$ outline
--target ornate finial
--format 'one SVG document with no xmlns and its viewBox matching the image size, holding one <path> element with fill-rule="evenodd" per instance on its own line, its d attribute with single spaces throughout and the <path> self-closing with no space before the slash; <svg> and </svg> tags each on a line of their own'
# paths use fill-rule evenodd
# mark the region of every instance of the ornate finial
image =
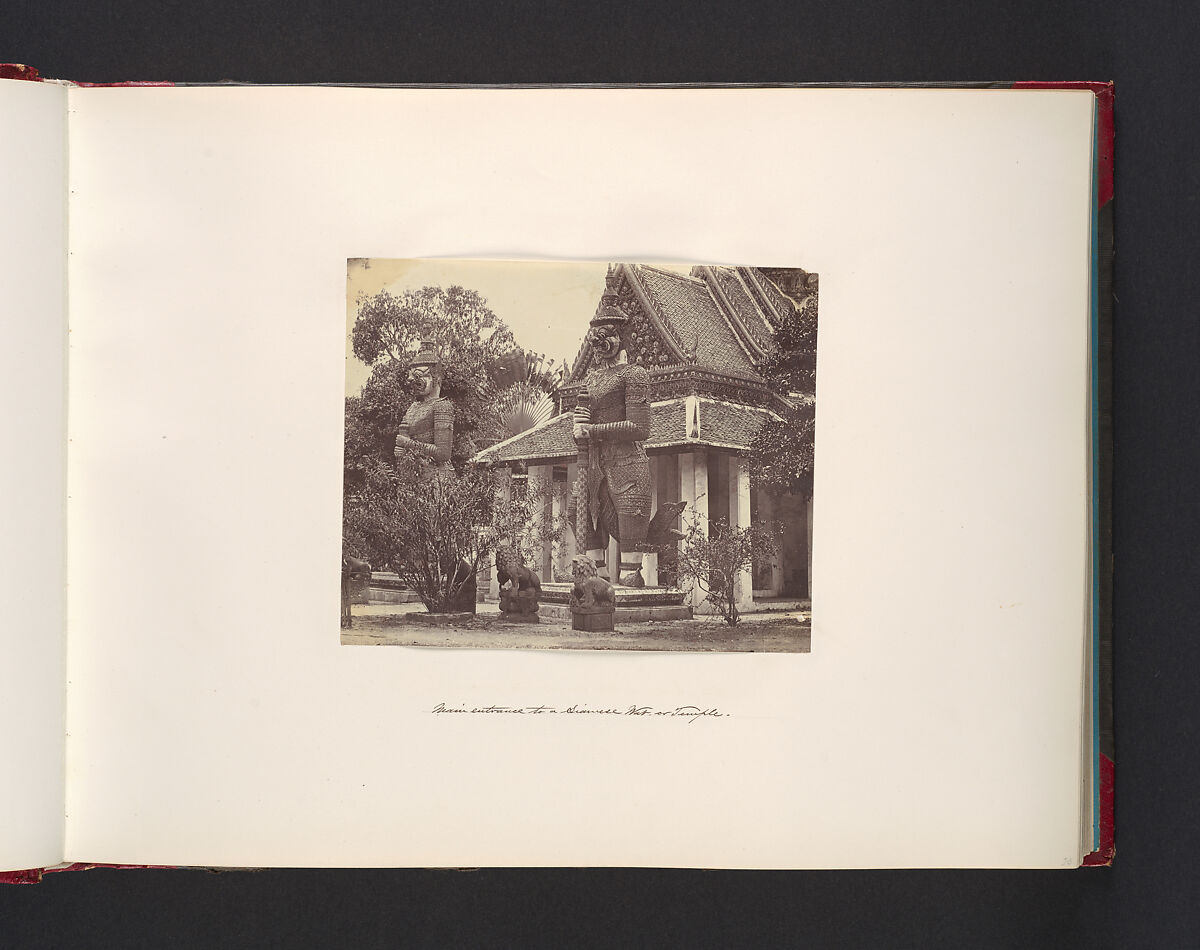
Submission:
<svg viewBox="0 0 1200 950">
<path fill-rule="evenodd" d="M 629 318 L 617 305 L 620 280 L 620 271 L 610 263 L 606 277 L 606 284 L 600 304 L 595 315 L 590 322 L 591 326 L 606 324 L 613 324 L 620 325 L 628 322 Z"/>
<path fill-rule="evenodd" d="M 431 366 L 440 364 L 440 360 L 435 341 L 430 339 L 423 339 L 416 355 L 410 362 L 410 366 Z"/>
</svg>

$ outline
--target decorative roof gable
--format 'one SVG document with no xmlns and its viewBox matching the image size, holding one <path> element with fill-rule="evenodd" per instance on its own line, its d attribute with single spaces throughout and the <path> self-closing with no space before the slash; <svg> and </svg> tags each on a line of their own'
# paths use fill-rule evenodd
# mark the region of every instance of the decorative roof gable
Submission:
<svg viewBox="0 0 1200 950">
<path fill-rule="evenodd" d="M 654 369 L 680 365 L 693 365 L 712 370 L 754 375 L 756 363 L 769 351 L 774 324 L 783 308 L 791 305 L 777 289 L 772 300 L 762 286 L 771 282 L 760 274 L 752 287 L 742 272 L 752 272 L 753 268 L 696 267 L 690 276 L 643 264 L 616 264 L 609 271 L 620 275 L 617 305 L 630 316 L 629 361 Z M 585 338 L 568 379 L 568 384 L 582 382 L 591 363 L 591 349 Z"/>
<path fill-rule="evenodd" d="M 746 451 L 765 418 L 804 408 L 805 397 L 785 396 L 772 392 L 756 369 L 762 359 L 773 350 L 775 329 L 800 306 L 815 303 L 816 275 L 797 269 L 774 269 L 767 273 L 758 268 L 705 265 L 693 267 L 690 276 L 645 264 L 610 264 L 609 285 L 617 287 L 617 306 L 629 317 L 627 351 L 630 362 L 649 369 L 651 398 L 650 435 L 645 444 L 650 451 L 694 444 L 741 452 Z M 560 414 L 545 423 L 479 453 L 477 461 L 492 464 L 522 461 L 567 461 L 575 456 L 571 411 L 592 362 L 592 350 L 585 338 L 567 379 L 558 391 Z"/>
<path fill-rule="evenodd" d="M 650 298 L 638 277 L 637 266 L 624 264 L 610 266 L 609 277 L 619 274 L 617 306 L 629 317 L 629 344 L 627 351 L 630 362 L 651 369 L 687 364 L 695 361 L 693 353 L 688 352 L 675 328 L 664 320 L 661 311 Z M 591 347 L 585 337 L 567 380 L 568 384 L 582 382 L 592 362 Z"/>
</svg>

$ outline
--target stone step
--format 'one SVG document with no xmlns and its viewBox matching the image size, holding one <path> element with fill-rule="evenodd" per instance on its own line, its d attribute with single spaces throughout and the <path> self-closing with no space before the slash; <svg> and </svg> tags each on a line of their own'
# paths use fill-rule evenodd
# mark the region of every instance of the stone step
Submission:
<svg viewBox="0 0 1200 950">
<path fill-rule="evenodd" d="M 415 592 L 409 589 L 399 589 L 383 588 L 372 586 L 369 590 L 367 602 L 371 604 L 402 604 L 418 602 L 420 598 Z"/>
<path fill-rule="evenodd" d="M 401 580 L 397 574 L 390 572 L 375 571 L 371 573 L 370 582 L 370 586 L 374 588 L 396 590 L 408 590 L 407 585 Z"/>
<path fill-rule="evenodd" d="M 680 589 L 658 587 L 645 587 L 641 588 L 616 586 L 614 590 L 617 608 L 673 606 L 683 606 L 684 594 Z M 558 582 L 542 583 L 540 604 L 568 604 L 573 584 Z"/>
<path fill-rule="evenodd" d="M 694 616 L 691 606 L 680 605 L 640 606 L 618 606 L 614 613 L 614 623 L 619 624 L 623 622 L 629 623 L 652 621 L 689 620 Z M 555 619 L 572 620 L 572 615 L 568 605 L 542 602 L 539 609 L 539 615 L 546 619 Z"/>
</svg>

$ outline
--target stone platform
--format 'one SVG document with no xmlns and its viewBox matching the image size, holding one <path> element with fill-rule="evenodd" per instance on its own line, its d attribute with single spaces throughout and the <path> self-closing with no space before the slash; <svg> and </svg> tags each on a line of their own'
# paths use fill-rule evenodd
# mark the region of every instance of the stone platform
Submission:
<svg viewBox="0 0 1200 950">
<path fill-rule="evenodd" d="M 367 602 L 371 604 L 395 604 L 414 603 L 419 601 L 418 595 L 404 584 L 396 574 L 388 572 L 372 572 L 370 580 Z"/>
<path fill-rule="evenodd" d="M 681 590 L 659 587 L 638 588 L 618 586 L 614 587 L 616 607 L 614 617 L 614 623 L 677 620 L 691 619 L 693 615 L 692 608 L 683 603 L 684 595 Z M 573 585 L 568 583 L 544 583 L 541 588 L 540 613 L 543 617 L 570 620 L 569 598 Z"/>
</svg>

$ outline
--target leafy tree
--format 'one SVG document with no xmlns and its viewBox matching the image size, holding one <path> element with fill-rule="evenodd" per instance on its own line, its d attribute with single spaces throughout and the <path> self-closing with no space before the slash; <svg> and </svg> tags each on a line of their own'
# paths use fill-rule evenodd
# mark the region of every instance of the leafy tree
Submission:
<svg viewBox="0 0 1200 950">
<path fill-rule="evenodd" d="M 493 366 L 492 373 L 497 388 L 504 389 L 516 386 L 524 386 L 543 393 L 551 393 L 562 381 L 565 367 L 552 359 L 547 360 L 545 355 L 517 349 L 500 355 Z"/>
<path fill-rule="evenodd" d="M 811 404 L 787 407 L 778 419 L 769 416 L 756 435 L 747 458 L 750 471 L 760 488 L 774 494 L 792 493 L 808 496 L 812 495 L 815 421 Z"/>
<path fill-rule="evenodd" d="M 769 558 L 777 552 L 774 527 L 755 523 L 745 528 L 731 526 L 726 519 L 715 519 L 707 526 L 694 515 L 684 519 L 683 539 L 680 544 L 677 564 L 678 586 L 687 591 L 698 587 L 706 600 L 729 626 L 741 622 L 737 602 L 739 576 L 750 570 L 754 560 Z"/>
<path fill-rule="evenodd" d="M 772 407 L 780 418 L 768 418 L 754 438 L 748 457 L 751 474 L 760 486 L 773 493 L 791 492 L 811 496 L 814 458 L 817 315 L 818 296 L 815 287 L 815 275 L 807 275 L 814 289 L 798 306 L 776 326 L 772 350 L 758 365 L 758 371 L 773 392 L 781 397 Z"/>
<path fill-rule="evenodd" d="M 417 594 L 429 612 L 445 612 L 451 609 L 475 575 L 486 546 L 485 534 L 474 520 L 488 501 L 491 487 L 473 469 L 462 475 L 450 469 L 423 469 L 420 463 L 403 461 L 392 467 L 369 460 L 364 466 L 364 485 L 344 510 L 344 544 L 365 552 L 374 567 L 390 567 Z"/>
<path fill-rule="evenodd" d="M 476 291 L 454 286 L 448 288 L 430 287 L 394 294 L 386 290 L 374 295 L 360 295 L 351 339 L 356 356 L 372 367 L 360 396 L 347 398 L 346 405 L 345 486 L 348 493 L 360 490 L 366 481 L 364 460 L 369 456 L 383 462 L 391 461 L 396 432 L 414 397 L 407 378 L 409 363 L 422 339 L 436 339 L 443 361 L 442 395 L 455 405 L 455 444 L 451 456 L 458 467 L 484 445 L 516 434 L 541 420 L 553 406 L 547 395 L 561 382 L 561 368 L 540 354 L 530 353 L 517 346 L 509 328 L 490 310 L 485 299 Z"/>
<path fill-rule="evenodd" d="M 343 550 L 370 563 L 376 570 L 394 570 L 420 597 L 430 611 L 446 610 L 502 538 L 528 558 L 545 543 L 561 543 L 562 526 L 541 517 L 550 486 L 524 485 L 504 504 L 498 504 L 491 475 L 465 464 L 481 443 L 505 437 L 541 419 L 550 402 L 546 394 L 558 383 L 561 370 L 538 354 L 528 354 L 516 345 L 511 332 L 476 291 L 456 286 L 360 296 L 351 340 L 355 354 L 372 368 L 360 395 L 345 399 Z M 436 340 L 443 364 L 441 394 L 455 406 L 454 468 L 428 469 L 394 457 L 393 448 L 399 424 L 416 396 L 407 378 L 411 359 L 423 339 Z M 462 561 L 471 567 L 472 574 L 456 569 Z"/>
<path fill-rule="evenodd" d="M 412 458 L 388 464 L 368 456 L 361 462 L 362 486 L 346 498 L 343 516 L 343 549 L 369 561 L 376 570 L 392 570 L 416 593 L 430 613 L 450 610 L 481 568 L 489 562 L 499 542 L 506 541 L 527 559 L 561 536 L 562 525 L 540 518 L 551 486 L 529 485 L 513 491 L 506 502 L 498 497 L 492 472 L 470 464 L 457 471 L 451 467 L 430 467 Z"/>
<path fill-rule="evenodd" d="M 453 350 L 455 356 L 475 365 L 513 349 L 515 345 L 510 330 L 489 308 L 485 299 L 476 291 L 457 286 L 447 288 L 426 286 L 418 290 L 393 294 L 386 290 L 372 296 L 361 294 L 357 300 L 358 313 L 351 337 L 355 355 L 370 366 L 385 357 L 404 364 L 423 338 L 436 339 L 441 346 Z"/>
<path fill-rule="evenodd" d="M 479 292 L 454 286 L 449 288 L 429 287 L 394 294 L 386 290 L 372 296 L 359 295 L 358 312 L 351 336 L 355 355 L 373 368 L 356 406 L 347 401 L 347 486 L 359 486 L 363 479 L 351 445 L 384 461 L 391 458 L 395 434 L 414 397 L 408 381 L 408 366 L 422 339 L 436 340 L 443 363 L 442 394 L 455 405 L 455 461 L 459 463 L 475 453 L 477 438 L 496 438 L 495 400 L 498 389 L 494 375 L 505 359 L 521 355 L 509 328 L 490 309 Z"/>
<path fill-rule="evenodd" d="M 554 414 L 555 404 L 550 395 L 561 383 L 564 375 L 563 367 L 552 360 L 547 361 L 544 355 L 519 350 L 500 356 L 492 374 L 499 391 L 495 402 L 498 437 L 502 439 L 514 436 L 547 420 Z"/>
</svg>

